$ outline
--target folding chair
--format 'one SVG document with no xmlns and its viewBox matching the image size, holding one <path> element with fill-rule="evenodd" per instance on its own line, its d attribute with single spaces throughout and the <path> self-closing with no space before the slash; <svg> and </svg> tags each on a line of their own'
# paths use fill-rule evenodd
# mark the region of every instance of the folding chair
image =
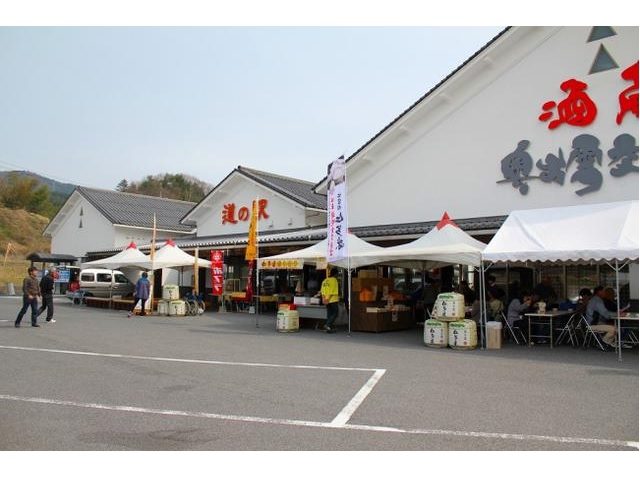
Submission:
<svg viewBox="0 0 640 480">
<path fill-rule="evenodd" d="M 527 345 L 527 341 L 526 337 L 522 331 L 518 326 L 511 326 L 507 321 L 507 319 L 503 311 L 500 311 L 496 316 L 497 320 L 502 321 L 503 325 L 505 326 L 504 331 L 504 335 L 508 338 L 509 336 L 515 341 L 517 345 Z"/>
<path fill-rule="evenodd" d="M 581 314 L 580 319 L 580 324 L 584 331 L 583 348 L 586 348 L 594 343 L 602 350 L 605 351 L 607 350 L 604 345 L 602 338 L 602 333 L 593 330 L 589 324 L 585 316 Z"/>
<path fill-rule="evenodd" d="M 562 342 L 566 342 L 568 339 L 572 346 L 575 347 L 579 345 L 577 330 L 581 319 L 581 314 L 575 312 L 568 320 L 564 326 L 556 329 L 559 333 L 555 342 L 556 346 L 560 345 Z"/>
</svg>

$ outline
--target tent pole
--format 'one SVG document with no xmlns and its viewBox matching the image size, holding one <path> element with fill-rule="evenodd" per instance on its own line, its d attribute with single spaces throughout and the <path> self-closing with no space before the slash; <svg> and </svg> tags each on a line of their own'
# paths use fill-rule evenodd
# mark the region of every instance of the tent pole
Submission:
<svg viewBox="0 0 640 480">
<path fill-rule="evenodd" d="M 618 261 L 616 258 L 615 263 L 616 289 L 617 319 L 616 317 L 617 338 L 618 361 L 622 361 L 621 352 L 621 323 L 620 318 L 621 314 L 620 303 L 620 298 L 619 275 L 619 268 Z"/>
<path fill-rule="evenodd" d="M 348 336 L 351 336 L 351 310 L 350 306 L 351 300 L 351 282 L 352 274 L 350 266 L 350 259 L 348 259 L 348 270 L 347 268 L 348 274 L 348 295 L 347 302 L 345 302 L 345 307 L 347 308 L 348 318 Z"/>
<path fill-rule="evenodd" d="M 485 305 L 484 278 L 485 274 L 484 269 L 484 261 L 481 261 L 480 269 L 479 288 L 480 314 L 480 322 L 481 344 L 481 349 L 485 349 L 484 341 L 485 335 L 485 331 L 484 327 L 483 322 L 486 323 L 485 316 L 486 316 L 485 309 Z"/>
<path fill-rule="evenodd" d="M 487 320 L 488 322 L 486 307 L 486 290 L 485 277 L 486 269 L 483 260 L 481 263 L 481 295 L 480 299 L 481 305 L 481 323 L 485 323 L 483 328 L 481 324 L 481 332 L 483 339 L 482 349 L 486 349 L 486 340 L 488 337 L 488 329 Z"/>
</svg>

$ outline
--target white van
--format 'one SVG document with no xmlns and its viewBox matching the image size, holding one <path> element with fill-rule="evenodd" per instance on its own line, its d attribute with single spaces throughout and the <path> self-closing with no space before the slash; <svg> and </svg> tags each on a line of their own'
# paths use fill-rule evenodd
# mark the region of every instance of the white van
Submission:
<svg viewBox="0 0 640 480">
<path fill-rule="evenodd" d="M 80 286 L 84 296 L 90 296 L 108 298 L 126 297 L 132 295 L 135 289 L 135 285 L 129 281 L 121 271 L 96 268 L 81 270 L 79 278 Z"/>
</svg>

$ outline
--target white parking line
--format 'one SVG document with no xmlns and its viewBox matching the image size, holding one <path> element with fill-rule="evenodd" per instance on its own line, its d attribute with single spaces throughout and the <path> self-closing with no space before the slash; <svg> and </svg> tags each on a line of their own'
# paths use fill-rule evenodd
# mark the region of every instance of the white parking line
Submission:
<svg viewBox="0 0 640 480">
<path fill-rule="evenodd" d="M 564 443 L 639 448 L 638 442 L 601 439 L 551 436 L 481 432 L 473 432 L 433 429 L 406 429 L 382 426 L 347 424 L 267 418 L 248 416 L 226 415 L 203 412 L 153 409 L 130 406 L 99 404 L 31 397 L 24 397 L 0 394 L 0 400 L 16 401 L 105 410 L 127 412 L 212 419 L 258 423 L 278 425 L 353 430 L 419 435 L 435 435 L 507 440 L 534 441 L 557 443 Z"/>
<path fill-rule="evenodd" d="M 38 348 L 28 347 L 8 346 L 0 345 L 0 349 L 6 349 L 77 355 L 116 358 L 185 363 L 236 366 L 300 369 L 342 371 L 357 371 L 374 372 L 365 384 L 334 419 L 331 424 L 339 426 L 346 424 L 382 377 L 386 371 L 384 369 L 349 367 L 314 366 L 308 365 L 291 365 L 237 362 L 231 362 L 208 360 L 173 358 L 139 356 L 135 355 L 113 354 Z"/>
<path fill-rule="evenodd" d="M 554 436 L 484 432 L 476 432 L 434 429 L 408 429 L 382 426 L 349 424 L 348 422 L 354 413 L 386 372 L 386 369 L 351 367 L 343 367 L 234 362 L 192 359 L 156 357 L 49 349 L 0 345 L 0 349 L 30 351 L 102 357 L 134 359 L 183 363 L 259 367 L 284 368 L 341 371 L 362 371 L 373 372 L 372 376 L 343 409 L 331 422 L 325 422 L 245 416 L 174 410 L 152 409 L 132 406 L 89 403 L 33 397 L 25 397 L 0 394 L 0 400 L 17 401 L 83 408 L 162 415 L 179 416 L 291 426 L 339 429 L 419 435 L 435 435 L 493 439 L 550 442 L 622 447 L 640 449 L 640 442 L 633 441 Z"/>
</svg>

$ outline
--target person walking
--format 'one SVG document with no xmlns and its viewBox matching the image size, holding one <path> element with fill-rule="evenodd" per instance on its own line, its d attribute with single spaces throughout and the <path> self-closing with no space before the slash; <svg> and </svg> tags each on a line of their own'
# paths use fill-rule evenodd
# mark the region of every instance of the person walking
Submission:
<svg viewBox="0 0 640 480">
<path fill-rule="evenodd" d="M 31 309 L 31 324 L 33 327 L 37 327 L 41 326 L 37 323 L 38 297 L 41 295 L 39 283 L 36 277 L 38 270 L 36 267 L 32 266 L 28 268 L 28 276 L 24 278 L 22 287 L 23 293 L 23 305 L 17 316 L 14 326 L 19 329 L 22 318 L 30 306 Z"/>
<path fill-rule="evenodd" d="M 134 294 L 134 300 L 132 304 L 128 313 L 128 317 L 131 317 L 135 308 L 135 307 L 139 300 L 141 303 L 141 311 L 140 316 L 146 316 L 145 307 L 146 302 L 149 298 L 150 294 L 150 283 L 148 279 L 148 273 L 143 271 L 142 275 L 136 283 Z"/>
<path fill-rule="evenodd" d="M 321 284 L 321 295 L 323 300 L 323 304 L 326 305 L 326 310 L 327 316 L 324 330 L 328 333 L 334 332 L 335 330 L 334 324 L 337 319 L 339 311 L 338 302 L 339 304 L 339 285 L 336 277 L 337 273 L 337 268 L 331 268 L 329 275 Z"/>
<path fill-rule="evenodd" d="M 57 275 L 57 270 L 55 267 L 51 267 L 46 275 L 43 276 L 40 282 L 40 288 L 42 296 L 42 304 L 38 310 L 37 315 L 39 317 L 47 309 L 46 322 L 49 323 L 55 323 L 56 321 L 53 317 L 54 311 L 53 298 L 55 282 L 55 279 Z"/>
</svg>

